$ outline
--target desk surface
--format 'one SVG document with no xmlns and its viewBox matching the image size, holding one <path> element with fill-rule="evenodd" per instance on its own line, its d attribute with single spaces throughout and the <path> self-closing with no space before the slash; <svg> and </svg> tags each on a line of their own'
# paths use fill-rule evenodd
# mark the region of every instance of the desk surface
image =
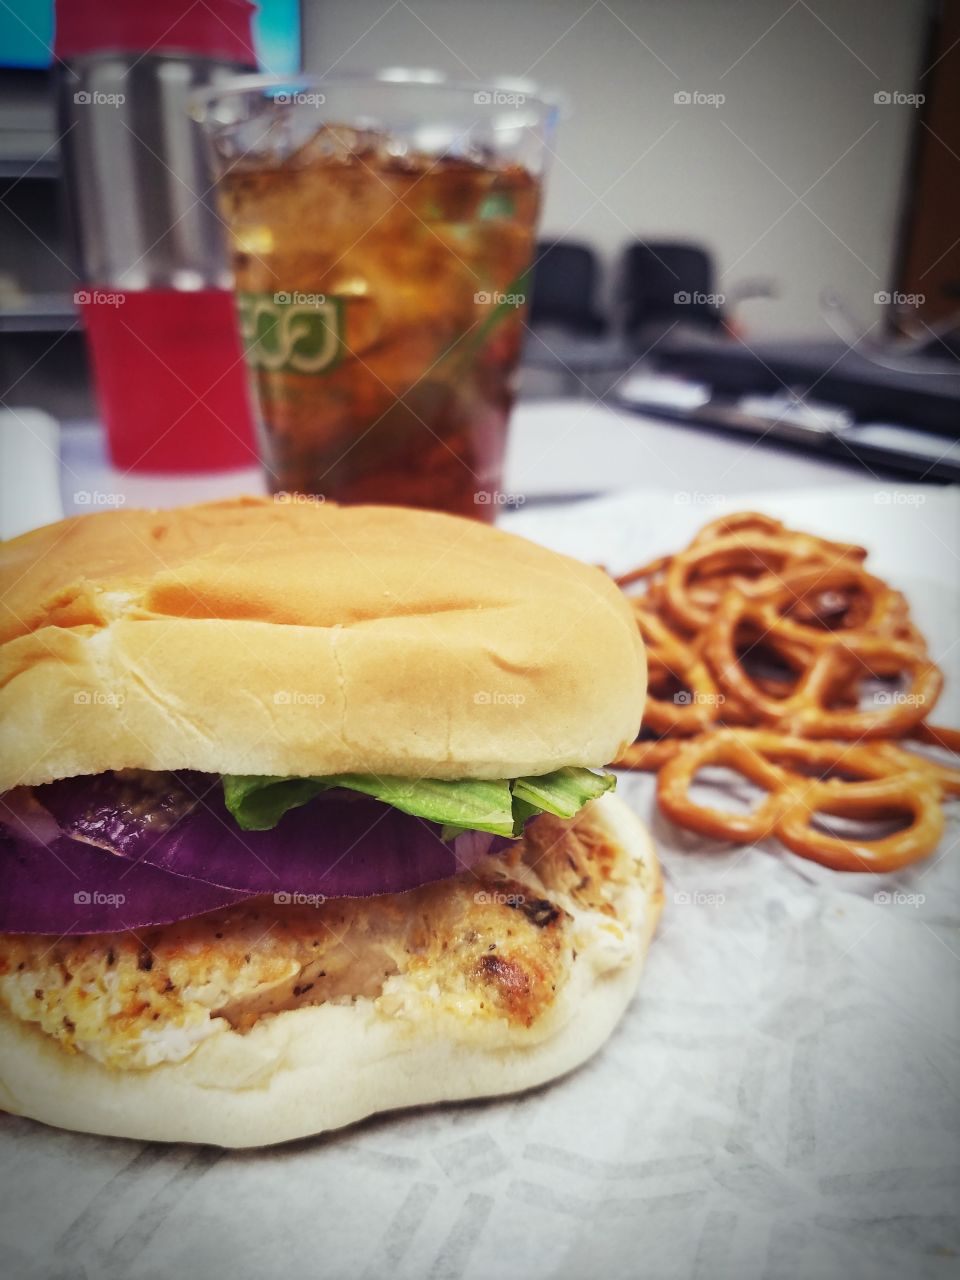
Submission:
<svg viewBox="0 0 960 1280">
<path fill-rule="evenodd" d="M 855 484 L 876 485 L 875 478 L 832 460 L 789 451 L 771 443 L 729 438 L 578 400 L 553 400 L 522 403 L 514 412 L 505 471 L 504 492 L 525 504 L 641 488 L 682 495 L 696 501 L 715 495 Z M 89 508 L 77 494 L 119 493 L 129 505 L 167 506 L 262 490 L 262 478 L 256 468 L 212 476 L 122 475 L 108 465 L 101 430 L 94 424 L 75 424 L 60 433 L 61 493 L 65 513 Z"/>
<path fill-rule="evenodd" d="M 505 470 L 504 493 L 524 506 L 636 489 L 655 490 L 695 505 L 743 494 L 852 486 L 873 487 L 887 482 L 836 460 L 784 448 L 769 441 L 748 440 L 685 427 L 577 399 L 524 402 L 514 411 Z M 108 464 L 101 427 L 93 422 L 67 424 L 63 429 L 45 414 L 25 407 L 0 413 L 0 512 L 4 536 L 108 503 L 164 507 L 264 491 L 259 468 L 211 475 L 162 476 L 119 472 Z"/>
</svg>

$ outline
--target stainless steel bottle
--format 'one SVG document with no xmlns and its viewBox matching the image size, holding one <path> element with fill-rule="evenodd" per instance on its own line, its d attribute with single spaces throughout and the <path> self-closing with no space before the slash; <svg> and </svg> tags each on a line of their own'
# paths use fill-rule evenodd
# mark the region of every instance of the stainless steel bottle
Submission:
<svg viewBox="0 0 960 1280">
<path fill-rule="evenodd" d="M 61 151 L 74 223 L 82 286 L 75 297 L 84 322 L 112 460 L 124 468 L 157 471 L 209 470 L 249 464 L 254 458 L 249 400 L 233 308 L 223 228 L 216 212 L 200 131 L 186 112 L 190 92 L 254 68 L 249 0 L 136 0 L 58 0 L 56 38 Z"/>
</svg>

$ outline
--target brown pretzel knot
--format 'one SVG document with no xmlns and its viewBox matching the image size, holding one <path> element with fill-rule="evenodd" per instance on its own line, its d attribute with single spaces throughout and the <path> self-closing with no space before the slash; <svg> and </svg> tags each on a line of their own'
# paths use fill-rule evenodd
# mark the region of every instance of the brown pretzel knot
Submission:
<svg viewBox="0 0 960 1280">
<path fill-rule="evenodd" d="M 885 756 L 897 770 L 914 772 L 918 770 L 935 781 L 940 788 L 943 798 L 960 796 L 960 769 L 955 765 L 948 765 L 939 760 L 922 756 L 894 743 L 882 741 L 871 741 L 870 746 Z"/>
<path fill-rule="evenodd" d="M 889 634 L 855 631 L 819 632 L 781 615 L 783 599 L 793 593 L 788 586 L 779 586 L 758 596 L 729 591 L 718 607 L 703 641 L 703 655 L 721 690 L 750 711 L 756 723 L 776 726 L 787 732 L 807 737 L 851 739 L 904 736 L 932 710 L 942 690 L 942 673 L 923 648 Z M 798 674 L 794 689 L 782 697 L 767 692 L 744 670 L 736 644 L 744 626 L 779 652 Z M 843 690 L 857 689 L 860 679 L 864 676 L 908 676 L 908 688 L 880 695 L 875 710 L 835 705 Z M 873 608 L 889 620 L 891 603 L 878 594 Z M 803 650 L 810 654 L 804 666 Z"/>
<path fill-rule="evenodd" d="M 852 745 L 840 742 L 813 741 L 756 730 L 717 730 L 686 743 L 659 771 L 658 795 L 662 811 L 680 826 L 716 838 L 749 844 L 774 835 L 794 853 L 838 870 L 889 872 L 930 855 L 940 839 L 944 823 L 940 800 L 949 783 L 928 762 L 888 743 Z M 731 768 L 767 792 L 752 812 L 741 814 L 698 805 L 690 797 L 690 788 L 697 771 L 709 765 Z M 830 835 L 813 825 L 818 812 L 844 818 L 884 820 L 894 815 L 907 817 L 907 827 L 871 840 Z"/>
<path fill-rule="evenodd" d="M 697 633 L 708 625 L 718 603 L 732 587 L 746 593 L 759 580 L 765 586 L 771 573 L 779 578 L 796 566 L 814 564 L 821 568 L 845 560 L 859 564 L 860 549 L 839 546 L 827 550 L 827 544 L 812 535 L 786 532 L 745 534 L 734 532 L 703 542 L 697 542 L 671 558 L 662 572 L 662 607 L 675 626 L 687 634 Z"/>
<path fill-rule="evenodd" d="M 700 733 L 715 724 L 724 698 L 700 655 L 686 643 L 674 635 L 653 610 L 640 599 L 631 602 L 638 626 L 646 645 L 649 673 L 644 723 L 656 735 L 674 734 L 684 737 Z"/>
<path fill-rule="evenodd" d="M 719 517 L 702 527 L 691 542 L 692 546 L 708 542 L 721 535 L 735 532 L 773 534 L 785 531 L 782 522 L 758 512 L 741 512 Z M 616 578 L 617 585 L 624 589 L 639 582 L 646 582 L 660 576 L 673 558 L 669 555 L 662 555 Z"/>
<path fill-rule="evenodd" d="M 676 737 L 650 738 L 641 736 L 638 740 L 624 748 L 614 763 L 615 767 L 632 770 L 656 772 L 665 764 L 676 756 L 686 740 Z"/>
<path fill-rule="evenodd" d="M 917 741 L 940 748 L 960 757 L 960 729 L 938 726 L 923 723 L 912 728 L 909 736 Z"/>
<path fill-rule="evenodd" d="M 623 590 L 639 582 L 646 582 L 661 574 L 669 561 L 670 556 L 660 556 L 655 559 L 645 563 L 614 579 L 617 585 Z"/>
<path fill-rule="evenodd" d="M 781 521 L 756 511 L 742 511 L 719 516 L 703 525 L 692 540 L 691 546 L 711 542 L 720 537 L 733 533 L 744 535 L 756 533 L 765 534 L 779 534 L 785 532 L 785 527 Z"/>
<path fill-rule="evenodd" d="M 960 731 L 924 724 L 940 693 L 943 680 L 901 594 L 864 569 L 864 548 L 789 530 L 779 521 L 752 511 L 722 516 L 703 527 L 684 552 L 657 558 L 617 579 L 622 588 L 639 586 L 643 594 L 630 598 L 649 653 L 650 683 L 641 735 L 615 762 L 622 768 L 660 771 L 670 806 L 669 779 L 691 777 L 703 752 L 737 752 L 746 772 L 768 786 L 768 799 L 747 819 L 702 809 L 684 824 L 726 838 L 754 839 L 775 829 L 786 843 L 833 866 L 860 869 L 865 865 L 862 843 L 818 832 L 800 795 L 815 797 L 821 810 L 850 816 L 879 813 L 878 804 L 910 817 L 909 833 L 869 843 L 869 865 L 882 869 L 925 855 L 941 826 L 940 798 L 960 794 L 960 771 L 888 740 L 908 738 L 960 754 Z M 769 755 L 730 746 L 731 725 L 763 733 Z M 866 676 L 898 681 L 895 692 L 879 692 L 872 707 L 860 706 Z M 840 760 L 857 781 L 804 776 L 812 770 L 836 768 Z M 774 742 L 795 744 L 772 755 Z M 807 755 L 790 757 L 804 741 Z"/>
<path fill-rule="evenodd" d="M 768 625 L 778 624 L 778 635 L 785 641 L 793 641 L 800 651 L 826 645 L 838 631 L 863 630 L 913 642 L 919 633 L 911 630 L 905 597 L 882 580 L 866 572 L 859 563 L 839 558 L 830 565 L 804 564 L 789 568 L 780 575 L 770 574 L 743 588 L 743 593 L 765 613 Z"/>
</svg>

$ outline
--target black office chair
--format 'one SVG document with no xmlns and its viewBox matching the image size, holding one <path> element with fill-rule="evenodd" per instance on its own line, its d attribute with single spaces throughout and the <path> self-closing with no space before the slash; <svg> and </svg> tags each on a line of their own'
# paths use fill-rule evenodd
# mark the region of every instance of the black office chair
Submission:
<svg viewBox="0 0 960 1280">
<path fill-rule="evenodd" d="M 719 302 L 713 263 L 709 253 L 699 245 L 673 242 L 634 242 L 624 253 L 618 297 L 622 310 L 623 329 L 629 337 L 636 338 L 658 329 L 665 329 L 678 322 L 713 333 L 720 331 L 723 324 L 723 311 Z"/>
<path fill-rule="evenodd" d="M 571 242 L 547 242 L 537 244 L 531 291 L 530 322 L 532 326 L 556 326 L 580 335 L 599 336 L 607 330 L 606 320 L 596 311 L 594 303 L 598 273 L 596 254 L 588 245 Z"/>
</svg>

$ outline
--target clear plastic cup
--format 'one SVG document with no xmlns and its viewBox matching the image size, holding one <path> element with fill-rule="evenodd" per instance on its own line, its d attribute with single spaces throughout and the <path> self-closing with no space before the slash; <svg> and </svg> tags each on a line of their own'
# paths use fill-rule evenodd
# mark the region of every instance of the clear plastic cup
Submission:
<svg viewBox="0 0 960 1280">
<path fill-rule="evenodd" d="M 215 166 L 221 214 L 227 224 L 242 335 L 259 411 L 261 450 L 270 488 L 354 502 L 391 502 L 492 519 L 500 503 L 502 464 L 524 324 L 544 165 L 557 109 L 521 85 L 462 85 L 425 73 L 394 72 L 375 76 L 350 75 L 284 82 L 243 76 L 196 95 L 192 112 L 205 128 Z"/>
</svg>

